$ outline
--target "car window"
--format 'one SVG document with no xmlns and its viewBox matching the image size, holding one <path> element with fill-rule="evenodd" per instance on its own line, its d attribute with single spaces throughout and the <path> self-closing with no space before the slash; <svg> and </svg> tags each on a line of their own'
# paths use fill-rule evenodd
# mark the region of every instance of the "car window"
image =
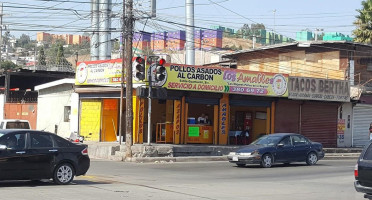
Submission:
<svg viewBox="0 0 372 200">
<path fill-rule="evenodd" d="M 65 139 L 54 135 L 52 135 L 53 140 L 54 138 L 55 144 L 59 147 L 70 147 L 71 145 L 71 143 Z"/>
<path fill-rule="evenodd" d="M 366 160 L 372 160 L 372 145 L 370 145 L 366 151 L 364 156 L 363 159 Z"/>
<path fill-rule="evenodd" d="M 291 142 L 290 137 L 287 137 L 285 138 L 279 142 L 279 144 L 283 144 L 285 146 L 292 146 Z"/>
<path fill-rule="evenodd" d="M 294 135 L 296 136 L 291 136 L 292 140 L 292 144 L 295 146 L 303 145 L 307 145 L 308 143 L 308 141 L 306 140 L 307 139 L 301 136 L 298 136 Z"/>
<path fill-rule="evenodd" d="M 0 129 L 4 129 L 4 128 L 3 125 L 4 127 L 4 122 L 1 122 L 0 127 Z"/>
<path fill-rule="evenodd" d="M 26 133 L 12 133 L 4 135 L 0 139 L 0 144 L 2 145 L 6 145 L 7 147 L 7 148 L 15 150 L 21 150 L 25 149 L 26 143 Z"/>
<path fill-rule="evenodd" d="M 29 124 L 26 122 L 7 122 L 6 125 L 6 129 L 30 129 Z"/>
<path fill-rule="evenodd" d="M 53 147 L 53 143 L 51 138 L 49 134 L 37 133 L 31 133 L 31 148 L 44 148 Z"/>
<path fill-rule="evenodd" d="M 273 146 L 275 145 L 280 141 L 281 137 L 282 136 L 269 135 L 265 135 L 267 136 L 263 136 L 259 138 L 253 142 L 251 143 L 256 145 Z"/>
</svg>

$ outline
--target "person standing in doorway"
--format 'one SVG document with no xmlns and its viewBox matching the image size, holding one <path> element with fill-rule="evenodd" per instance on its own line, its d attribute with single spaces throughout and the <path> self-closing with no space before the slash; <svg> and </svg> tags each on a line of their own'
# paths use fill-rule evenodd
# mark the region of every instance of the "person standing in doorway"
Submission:
<svg viewBox="0 0 372 200">
<path fill-rule="evenodd" d="M 198 116 L 198 123 L 201 124 L 205 124 L 205 115 L 203 112 L 199 118 Z"/>
</svg>

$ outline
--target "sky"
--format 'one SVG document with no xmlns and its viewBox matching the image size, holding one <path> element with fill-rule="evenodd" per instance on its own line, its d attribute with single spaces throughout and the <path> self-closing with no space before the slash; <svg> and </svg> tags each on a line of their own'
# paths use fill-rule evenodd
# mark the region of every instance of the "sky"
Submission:
<svg viewBox="0 0 372 200">
<path fill-rule="evenodd" d="M 237 30 L 245 24 L 259 23 L 263 23 L 268 30 L 272 30 L 288 37 L 295 38 L 297 32 L 306 29 L 313 31 L 317 29 L 322 29 L 326 32 L 340 32 L 347 35 L 351 35 L 354 28 L 353 22 L 357 13 L 356 9 L 361 9 L 361 0 L 351 0 L 347 1 L 333 0 L 220 0 L 195 0 L 195 26 L 202 28 L 211 28 L 211 26 L 219 25 L 231 28 Z M 56 33 L 82 34 L 83 31 L 88 31 L 90 27 L 90 0 L 2 0 L 4 7 L 3 24 L 7 26 L 11 34 L 18 37 L 22 34 L 27 34 L 34 39 L 36 36 L 36 32 L 41 31 Z M 157 17 L 152 19 L 144 19 L 141 13 L 149 11 L 149 0 L 134 0 L 134 6 L 137 19 L 135 27 L 136 31 L 142 30 L 150 32 L 180 30 L 184 29 L 185 19 L 185 0 L 157 0 Z M 122 9 L 122 0 L 112 0 L 113 4 L 113 12 L 118 17 L 112 18 L 112 27 L 117 29 L 112 32 L 112 38 L 119 37 L 120 25 L 120 16 Z"/>
</svg>

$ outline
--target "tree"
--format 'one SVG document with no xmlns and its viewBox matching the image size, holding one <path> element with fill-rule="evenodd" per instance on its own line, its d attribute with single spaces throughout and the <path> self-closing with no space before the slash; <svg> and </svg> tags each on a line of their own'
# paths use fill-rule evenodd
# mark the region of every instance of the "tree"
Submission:
<svg viewBox="0 0 372 200">
<path fill-rule="evenodd" d="M 10 61 L 2 61 L 1 64 L 1 69 L 5 70 L 5 71 L 9 70 L 13 70 L 19 67 L 17 66 L 19 65 L 17 65 Z"/>
<path fill-rule="evenodd" d="M 356 16 L 356 20 L 354 21 L 354 25 L 356 25 L 356 29 L 353 31 L 353 35 L 355 35 L 354 41 L 357 42 L 363 43 L 367 43 L 371 44 L 372 42 L 372 11 L 371 13 L 372 7 L 372 0 L 365 0 L 361 2 L 362 6 L 362 9 L 357 9 L 357 12 L 360 14 Z"/>
<path fill-rule="evenodd" d="M 18 40 L 17 39 L 16 46 L 19 47 L 25 48 L 27 45 L 28 44 L 32 41 L 31 40 L 29 36 L 25 34 L 22 34 Z"/>
<path fill-rule="evenodd" d="M 251 24 L 251 30 L 252 34 L 257 36 L 260 35 L 261 35 L 260 32 L 260 30 L 264 30 L 266 29 L 264 24 L 260 23 L 256 23 L 258 24 Z"/>
<path fill-rule="evenodd" d="M 44 47 L 42 46 L 39 51 L 38 64 L 38 65 L 42 66 L 46 66 L 46 61 L 45 56 Z"/>
<path fill-rule="evenodd" d="M 65 57 L 64 56 L 64 51 L 63 46 L 64 45 L 60 44 L 59 43 L 58 48 L 56 62 L 57 65 L 63 65 Z"/>
<path fill-rule="evenodd" d="M 3 44 L 7 45 L 8 44 L 10 39 L 11 39 L 12 36 L 11 36 L 9 31 L 5 31 L 5 34 L 3 36 Z"/>
</svg>

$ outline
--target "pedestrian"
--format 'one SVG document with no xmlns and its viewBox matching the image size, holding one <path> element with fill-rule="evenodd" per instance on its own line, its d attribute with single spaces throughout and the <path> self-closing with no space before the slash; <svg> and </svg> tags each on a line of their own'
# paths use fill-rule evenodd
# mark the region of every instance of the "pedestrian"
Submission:
<svg viewBox="0 0 372 200">
<path fill-rule="evenodd" d="M 205 115 L 205 124 L 210 125 L 210 123 L 211 123 L 208 115 Z"/>
<path fill-rule="evenodd" d="M 200 117 L 199 116 L 197 120 L 199 124 L 205 124 L 205 115 L 203 112 Z"/>
</svg>

